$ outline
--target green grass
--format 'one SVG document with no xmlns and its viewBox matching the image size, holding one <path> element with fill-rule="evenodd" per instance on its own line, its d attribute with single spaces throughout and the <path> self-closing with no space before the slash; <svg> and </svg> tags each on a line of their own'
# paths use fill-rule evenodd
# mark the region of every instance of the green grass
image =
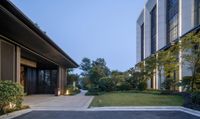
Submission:
<svg viewBox="0 0 200 119">
<path fill-rule="evenodd" d="M 165 95 L 153 94 L 135 93 L 126 93 L 120 92 L 122 93 L 116 92 L 112 92 L 114 93 L 106 93 L 102 95 L 96 96 L 95 97 L 92 102 L 90 106 L 91 107 L 95 107 L 112 106 L 180 106 L 182 105 L 184 100 L 183 99 L 181 96 L 173 95 Z"/>
</svg>

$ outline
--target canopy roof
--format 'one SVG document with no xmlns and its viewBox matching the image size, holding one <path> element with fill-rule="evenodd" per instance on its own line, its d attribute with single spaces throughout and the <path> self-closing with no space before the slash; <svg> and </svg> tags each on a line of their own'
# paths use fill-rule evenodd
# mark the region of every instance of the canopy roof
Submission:
<svg viewBox="0 0 200 119">
<path fill-rule="evenodd" d="M 41 31 L 37 25 L 36 25 L 28 18 L 15 6 L 9 1 L 7 0 L 1 0 L 0 3 L 0 35 L 5 37 L 25 47 L 50 60 L 56 64 L 63 66 L 67 68 L 74 68 L 78 67 L 78 64 L 71 58 L 60 48 L 42 31 Z"/>
</svg>

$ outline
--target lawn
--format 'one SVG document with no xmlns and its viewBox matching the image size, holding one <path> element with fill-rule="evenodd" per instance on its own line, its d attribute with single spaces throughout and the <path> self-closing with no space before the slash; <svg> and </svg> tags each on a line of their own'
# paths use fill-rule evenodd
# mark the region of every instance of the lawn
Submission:
<svg viewBox="0 0 200 119">
<path fill-rule="evenodd" d="M 153 94 L 135 93 L 124 93 L 115 92 L 111 93 L 106 93 L 99 96 L 95 96 L 95 97 L 92 102 L 90 106 L 91 107 L 95 107 L 112 106 L 180 106 L 182 105 L 184 100 L 183 99 L 181 96 L 173 95 L 165 95 Z"/>
</svg>

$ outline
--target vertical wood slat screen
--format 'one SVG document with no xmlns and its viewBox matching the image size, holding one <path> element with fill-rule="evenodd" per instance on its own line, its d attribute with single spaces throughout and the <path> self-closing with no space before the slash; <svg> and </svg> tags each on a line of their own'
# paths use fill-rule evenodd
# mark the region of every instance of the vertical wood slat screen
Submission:
<svg viewBox="0 0 200 119">
<path fill-rule="evenodd" d="M 6 80 L 15 81 L 15 46 L 9 43 L 2 41 L 0 41 L 1 42 L 0 45 L 1 45 L 0 47 L 1 51 L 0 49 L 1 61 L 0 59 L 1 65 L 0 64 L 1 68 L 0 66 L 1 69 L 1 73 L 0 77 L 1 75 L 0 79 L 2 80 Z"/>
</svg>

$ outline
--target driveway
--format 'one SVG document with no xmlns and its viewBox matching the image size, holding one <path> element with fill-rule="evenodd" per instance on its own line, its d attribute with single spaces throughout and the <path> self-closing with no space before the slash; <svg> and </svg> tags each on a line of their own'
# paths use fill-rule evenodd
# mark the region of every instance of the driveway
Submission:
<svg viewBox="0 0 200 119">
<path fill-rule="evenodd" d="M 36 95 L 26 96 L 23 103 L 30 106 L 32 108 L 30 109 L 38 110 L 36 109 L 43 110 L 61 110 L 78 109 L 84 109 L 88 108 L 89 105 L 93 98 L 93 96 L 85 96 L 86 91 L 81 91 L 81 93 L 77 95 L 73 96 L 63 96 L 45 95 Z"/>
<path fill-rule="evenodd" d="M 179 111 L 33 111 L 31 112 L 15 118 L 13 119 L 200 119 L 200 117 L 198 117 Z"/>
</svg>

